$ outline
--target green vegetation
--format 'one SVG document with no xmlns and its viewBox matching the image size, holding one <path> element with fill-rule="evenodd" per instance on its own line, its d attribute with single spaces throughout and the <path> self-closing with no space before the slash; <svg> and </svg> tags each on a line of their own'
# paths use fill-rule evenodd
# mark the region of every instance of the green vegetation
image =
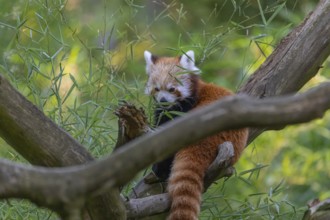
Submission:
<svg viewBox="0 0 330 220">
<path fill-rule="evenodd" d="M 193 48 L 198 65 L 204 73 L 202 77 L 206 80 L 236 90 L 250 74 L 260 66 L 266 57 L 270 55 L 277 43 L 313 9 L 317 2 L 304 0 L 260 1 L 239 0 L 223 1 L 194 1 L 182 0 L 154 1 L 128 0 L 122 1 L 42 0 L 13 0 L 2 2 L 0 10 L 0 72 L 5 75 L 18 90 L 56 123 L 67 131 L 87 148 L 97 158 L 110 153 L 116 140 L 117 122 L 113 113 L 120 101 L 124 100 L 143 107 L 148 111 L 151 119 L 152 101 L 143 94 L 146 79 L 143 55 L 143 50 L 149 50 L 156 54 L 165 55 L 176 55 Z M 301 219 L 306 203 L 313 198 L 325 199 L 330 196 L 328 185 L 330 178 L 330 148 L 330 114 L 324 118 L 305 125 L 292 126 L 280 131 L 265 133 L 249 146 L 236 168 L 237 174 L 229 179 L 220 181 L 205 194 L 202 210 L 202 219 L 247 219 Z M 0 219 L 56 219 L 56 215 L 33 205 L 26 201 L 9 200 L 0 202 Z M 21 162 L 25 161 L 0 139 L 0 157 Z M 306 87 L 316 85 L 330 76 L 330 66 L 328 61 L 319 74 Z"/>
</svg>

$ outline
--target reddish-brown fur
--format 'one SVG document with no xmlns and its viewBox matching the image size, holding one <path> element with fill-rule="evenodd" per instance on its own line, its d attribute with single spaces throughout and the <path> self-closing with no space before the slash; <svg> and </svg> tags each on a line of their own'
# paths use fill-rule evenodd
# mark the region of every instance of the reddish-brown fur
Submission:
<svg viewBox="0 0 330 220">
<path fill-rule="evenodd" d="M 218 146 L 225 141 L 229 141 L 233 143 L 235 154 L 232 163 L 234 164 L 239 158 L 245 146 L 248 133 L 247 129 L 241 129 L 239 130 L 233 130 L 219 133 L 204 139 L 193 145 L 183 149 L 176 153 L 168 185 L 168 190 L 172 201 L 170 213 L 168 220 L 190 220 L 197 219 L 200 211 L 200 206 L 203 189 L 203 181 L 205 173 L 210 164 L 214 161 L 218 151 Z M 198 89 L 197 94 L 197 104 L 195 108 L 198 108 L 232 94 L 231 92 L 221 87 L 211 84 L 199 80 L 197 84 Z"/>
<path fill-rule="evenodd" d="M 183 149 L 176 153 L 173 163 L 169 179 L 168 190 L 172 201 L 171 208 L 168 220 L 197 220 L 200 210 L 200 206 L 203 189 L 203 180 L 207 169 L 214 160 L 217 155 L 219 145 L 227 141 L 233 142 L 234 150 L 234 157 L 232 161 L 233 165 L 238 160 L 245 146 L 248 133 L 247 129 L 241 129 L 222 132 L 204 139 L 195 144 Z M 148 51 L 145 55 L 147 63 L 147 71 L 149 78 L 147 85 L 148 94 L 156 96 L 155 88 L 166 90 L 168 85 L 176 87 L 184 86 L 187 90 L 181 90 L 181 94 L 177 89 L 173 95 L 178 99 L 184 98 L 183 91 L 187 94 L 197 99 L 194 109 L 201 107 L 227 96 L 232 95 L 230 91 L 219 86 L 201 81 L 198 76 L 193 73 L 182 74 L 181 61 L 182 57 L 184 58 L 183 63 L 189 68 L 196 69 L 185 55 L 181 57 L 163 57 L 151 56 Z M 186 54 L 190 56 L 190 60 L 194 63 L 194 53 L 190 51 Z"/>
</svg>

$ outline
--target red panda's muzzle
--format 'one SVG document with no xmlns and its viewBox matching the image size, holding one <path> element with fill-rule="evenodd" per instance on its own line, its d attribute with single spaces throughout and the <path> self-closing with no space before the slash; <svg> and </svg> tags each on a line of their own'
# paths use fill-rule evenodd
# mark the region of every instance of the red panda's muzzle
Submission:
<svg viewBox="0 0 330 220">
<path fill-rule="evenodd" d="M 163 103 L 164 102 L 168 102 L 165 97 L 162 97 L 159 102 Z"/>
</svg>

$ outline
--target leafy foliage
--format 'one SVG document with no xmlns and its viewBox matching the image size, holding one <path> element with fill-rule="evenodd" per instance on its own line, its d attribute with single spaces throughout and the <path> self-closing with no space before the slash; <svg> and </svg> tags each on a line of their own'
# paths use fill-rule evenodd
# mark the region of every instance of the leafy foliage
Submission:
<svg viewBox="0 0 330 220">
<path fill-rule="evenodd" d="M 280 39 L 288 33 L 292 27 L 300 23 L 305 15 L 313 9 L 317 1 L 268 1 L 233 0 L 229 1 L 190 1 L 186 0 L 150 1 L 128 0 L 124 1 L 38 0 L 15 0 L 3 2 L 0 11 L 0 34 L 2 39 L 0 43 L 0 70 L 23 94 L 49 117 L 90 150 L 96 158 L 112 152 L 117 132 L 117 122 L 113 112 L 122 99 L 142 106 L 149 111 L 151 120 L 152 102 L 143 93 L 146 79 L 142 54 L 146 48 L 156 54 L 178 55 L 189 49 L 195 50 L 198 65 L 203 71 L 203 79 L 236 90 L 253 71 L 257 69 L 271 52 Z M 275 132 L 269 132 L 263 135 L 248 148 L 237 166 L 237 175 L 214 185 L 204 196 L 201 219 L 300 219 L 303 208 L 307 201 L 315 197 L 325 198 L 330 196 L 330 190 L 326 187 L 330 178 L 330 174 L 326 168 L 330 166 L 329 133 L 329 113 L 325 118 L 306 125 L 296 126 Z M 9 200 L 0 202 L 0 219 L 55 219 L 56 215 L 37 208 L 26 201 Z M 0 155 L 12 160 L 25 162 L 0 139 Z M 323 81 L 330 76 L 329 63 L 325 63 L 320 73 L 307 87 Z"/>
</svg>

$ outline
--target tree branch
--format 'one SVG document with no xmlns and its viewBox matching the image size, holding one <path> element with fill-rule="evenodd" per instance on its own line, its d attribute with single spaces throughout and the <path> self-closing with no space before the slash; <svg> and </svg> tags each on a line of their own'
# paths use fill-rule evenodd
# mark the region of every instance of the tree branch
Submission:
<svg viewBox="0 0 330 220">
<path fill-rule="evenodd" d="M 313 77 L 314 77 L 330 53 L 330 1 L 325 0 L 321 0 L 314 11 L 297 27 L 288 34 L 280 43 L 275 50 L 260 67 L 247 81 L 240 89 L 238 93 L 242 93 L 261 98 L 295 93 Z M 264 131 L 272 128 L 254 128 L 249 130 L 249 144 L 259 135 Z"/>
<path fill-rule="evenodd" d="M 209 167 L 206 173 L 204 180 L 204 190 L 206 191 L 211 184 L 215 181 L 223 177 L 228 177 L 232 175 L 234 171 L 234 168 L 230 165 L 232 157 L 234 157 L 234 148 L 231 142 L 224 142 L 223 144 L 219 145 L 218 155 L 211 165 Z"/>
<path fill-rule="evenodd" d="M 35 202 L 56 210 L 59 207 L 64 207 L 79 203 L 85 197 L 94 197 L 110 189 L 124 184 L 131 180 L 138 172 L 152 163 L 163 159 L 184 147 L 212 134 L 225 130 L 249 126 L 275 126 L 306 122 L 322 116 L 326 110 L 330 108 L 330 83 L 325 83 L 307 92 L 294 96 L 276 97 L 260 100 L 245 96 L 236 96 L 227 98 L 222 101 L 218 101 L 204 108 L 198 109 L 170 122 L 158 130 L 141 137 L 127 144 L 109 156 L 104 159 L 83 165 L 62 168 L 26 167 L 0 160 L 0 198 L 14 197 L 30 199 Z M 196 131 L 196 126 L 205 128 Z M 112 169 L 103 169 L 110 166 Z"/>
<path fill-rule="evenodd" d="M 163 213 L 169 210 L 170 205 L 170 201 L 168 193 L 161 193 L 163 194 L 159 194 L 142 198 L 138 199 L 130 199 L 130 200 L 126 202 L 126 207 L 128 211 L 127 215 L 129 219 L 132 218 L 134 219 Z"/>
<path fill-rule="evenodd" d="M 327 199 L 321 202 L 319 199 L 316 199 L 312 201 L 312 202 L 308 204 L 309 208 L 304 214 L 303 219 L 304 220 L 326 220 L 330 218 L 330 198 Z"/>
<path fill-rule="evenodd" d="M 67 166 L 86 163 L 94 160 L 87 150 L 67 133 L 56 125 L 31 103 L 11 86 L 9 82 L 0 74 L 0 136 L 27 160 L 33 164 L 46 166 L 57 167 Z M 112 219 L 125 219 L 125 208 L 121 201 L 118 190 L 114 191 L 93 199 L 87 202 L 87 208 L 91 217 L 95 220 Z"/>
</svg>

